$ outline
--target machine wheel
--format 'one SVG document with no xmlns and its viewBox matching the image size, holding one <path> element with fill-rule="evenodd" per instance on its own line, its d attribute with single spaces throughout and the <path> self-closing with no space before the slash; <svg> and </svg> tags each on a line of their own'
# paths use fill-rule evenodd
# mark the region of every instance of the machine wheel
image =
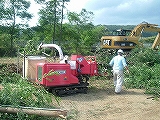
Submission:
<svg viewBox="0 0 160 120">
<path fill-rule="evenodd" d="M 84 90 L 84 92 L 82 93 L 87 94 L 88 88 L 89 87 L 85 87 Z"/>
<path fill-rule="evenodd" d="M 54 89 L 52 89 L 52 94 L 54 95 L 58 95 L 58 90 Z"/>
<path fill-rule="evenodd" d="M 79 75 L 78 78 L 80 83 L 85 83 L 83 82 L 87 83 L 89 79 L 89 76 L 87 75 Z"/>
</svg>

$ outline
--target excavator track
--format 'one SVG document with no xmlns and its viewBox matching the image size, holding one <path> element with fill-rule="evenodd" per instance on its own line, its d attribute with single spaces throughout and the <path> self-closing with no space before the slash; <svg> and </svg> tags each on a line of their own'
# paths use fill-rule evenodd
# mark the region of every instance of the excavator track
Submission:
<svg viewBox="0 0 160 120">
<path fill-rule="evenodd" d="M 58 96 L 62 96 L 60 97 L 67 95 L 75 94 L 78 93 L 82 93 L 87 94 L 87 90 L 88 90 L 89 83 L 84 83 L 84 82 L 77 85 L 73 85 L 67 86 L 56 87 L 50 88 L 50 92 L 53 92 L 51 93 Z"/>
</svg>

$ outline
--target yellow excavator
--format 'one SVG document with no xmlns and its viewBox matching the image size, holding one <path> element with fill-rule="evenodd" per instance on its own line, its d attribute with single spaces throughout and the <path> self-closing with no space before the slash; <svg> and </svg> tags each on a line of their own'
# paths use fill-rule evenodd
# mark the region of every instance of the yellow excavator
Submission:
<svg viewBox="0 0 160 120">
<path fill-rule="evenodd" d="M 142 23 L 138 25 L 132 30 L 126 30 L 120 29 L 112 32 L 115 33 L 111 36 L 102 36 L 101 39 L 101 48 L 110 49 L 117 49 L 130 50 L 134 48 L 138 45 L 139 46 L 143 45 L 142 44 L 139 40 L 142 34 L 142 32 L 156 32 L 158 33 L 156 38 L 155 39 L 153 45 L 152 43 L 152 48 L 155 49 L 159 46 L 160 46 L 160 29 L 157 24 L 150 24 L 146 22 L 142 22 Z"/>
</svg>

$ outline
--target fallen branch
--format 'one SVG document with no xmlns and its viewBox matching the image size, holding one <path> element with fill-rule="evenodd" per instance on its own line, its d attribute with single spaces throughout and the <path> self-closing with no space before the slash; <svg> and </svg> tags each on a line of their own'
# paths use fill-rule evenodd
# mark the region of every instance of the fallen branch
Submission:
<svg viewBox="0 0 160 120">
<path fill-rule="evenodd" d="M 65 119 L 66 119 L 67 113 L 67 111 L 66 110 L 54 109 L 41 108 L 29 107 L 10 107 L 0 106 L 0 112 L 7 113 L 16 113 L 21 112 L 31 115 L 47 116 L 50 117 L 59 117 Z"/>
</svg>

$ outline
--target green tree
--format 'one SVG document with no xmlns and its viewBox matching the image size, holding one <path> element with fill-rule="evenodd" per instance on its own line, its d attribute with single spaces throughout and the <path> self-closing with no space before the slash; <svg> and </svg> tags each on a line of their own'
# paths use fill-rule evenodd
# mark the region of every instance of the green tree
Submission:
<svg viewBox="0 0 160 120">
<path fill-rule="evenodd" d="M 69 12 L 68 15 L 68 19 L 70 24 L 75 25 L 85 25 L 89 23 L 92 23 L 94 13 L 93 15 L 93 12 L 89 11 L 85 10 L 87 9 L 82 9 L 80 13 L 79 14 L 75 12 Z"/>
<path fill-rule="evenodd" d="M 40 8 L 39 15 L 40 17 L 39 22 L 42 27 L 43 25 L 44 33 L 44 34 L 46 38 L 44 39 L 51 40 L 53 41 L 54 44 L 57 38 L 56 31 L 57 28 L 58 30 L 57 26 L 60 24 L 61 14 L 60 2 L 57 0 L 52 0 L 44 3 L 44 6 L 41 10 Z"/>
<path fill-rule="evenodd" d="M 8 33 L 10 36 L 11 55 L 12 57 L 13 55 L 13 41 L 16 36 L 18 28 L 23 27 L 25 27 L 26 23 L 26 19 L 27 21 L 32 18 L 32 15 L 31 14 L 27 12 L 27 10 L 30 6 L 30 2 L 29 2 L 25 0 L 1 0 L 0 3 L 0 8 L 1 6 L 0 13 L 0 19 L 1 25 L 8 26 Z"/>
<path fill-rule="evenodd" d="M 72 29 L 77 36 L 75 40 L 74 38 L 76 37 L 74 35 L 70 35 L 73 36 L 72 41 L 70 42 L 72 45 L 73 49 L 75 49 L 74 51 L 78 54 L 83 54 L 83 50 L 85 49 L 86 43 L 84 45 L 84 39 L 86 38 L 87 38 L 86 30 L 89 31 L 91 31 L 92 27 L 94 27 L 92 23 L 93 13 L 89 11 L 85 10 L 87 9 L 82 9 L 80 13 L 72 12 L 68 12 L 68 17 L 69 23 Z M 84 37 L 85 35 L 85 38 Z"/>
<path fill-rule="evenodd" d="M 87 9 L 82 9 L 80 13 L 70 12 L 68 14 L 68 18 L 70 26 L 70 30 L 71 28 L 74 34 L 69 34 L 70 38 L 72 35 L 72 38 L 68 40 L 73 40 L 70 43 L 73 45 L 76 52 L 76 53 L 80 53 L 85 55 L 87 54 L 91 54 L 90 52 L 92 48 L 91 46 L 95 45 L 93 44 L 98 44 L 99 41 L 100 43 L 100 39 L 102 35 L 105 30 L 105 27 L 103 26 L 94 26 L 92 22 L 94 13 L 86 10 Z M 76 35 L 77 37 L 74 36 Z"/>
</svg>

